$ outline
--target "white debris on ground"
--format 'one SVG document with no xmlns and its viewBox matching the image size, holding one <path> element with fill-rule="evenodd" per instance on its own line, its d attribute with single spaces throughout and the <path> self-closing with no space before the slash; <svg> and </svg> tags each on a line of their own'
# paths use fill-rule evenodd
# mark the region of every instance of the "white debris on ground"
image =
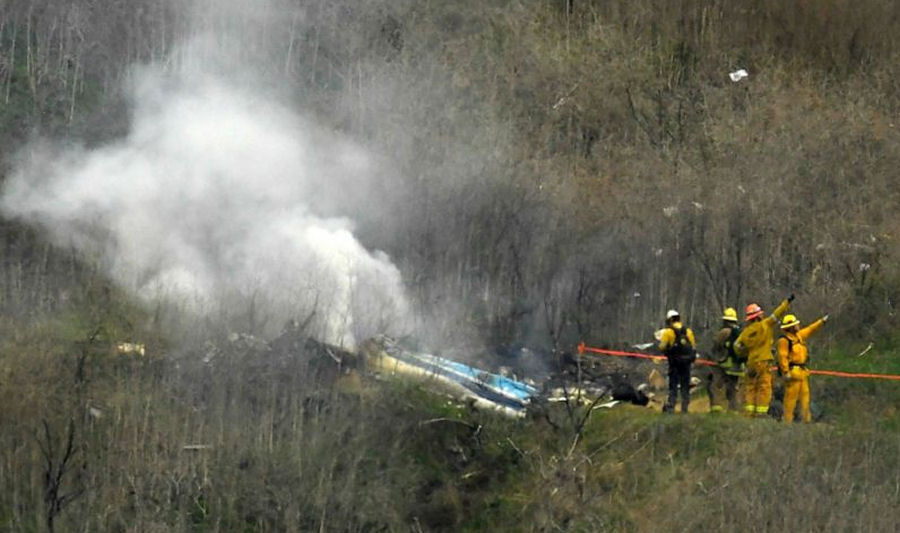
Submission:
<svg viewBox="0 0 900 533">
<path fill-rule="evenodd" d="M 116 352 L 120 355 L 134 355 L 145 356 L 146 352 L 145 345 L 141 343 L 124 342 L 120 342 L 116 344 Z"/>
<path fill-rule="evenodd" d="M 873 348 L 874 344 L 873 342 L 869 342 L 868 346 L 861 352 L 857 355 L 857 357 L 861 357 L 865 355 L 867 353 Z"/>
<path fill-rule="evenodd" d="M 91 418 L 98 420 L 103 418 L 104 414 L 102 410 L 92 405 L 88 404 L 88 413 Z"/>
<path fill-rule="evenodd" d="M 744 69 L 739 69 L 729 73 L 729 78 L 730 76 L 731 81 L 736 83 L 748 77 L 749 73 Z"/>
<path fill-rule="evenodd" d="M 212 445 L 200 444 L 186 444 L 188 445 L 183 445 L 182 449 L 186 451 L 200 451 L 205 450 L 212 449 Z"/>
</svg>

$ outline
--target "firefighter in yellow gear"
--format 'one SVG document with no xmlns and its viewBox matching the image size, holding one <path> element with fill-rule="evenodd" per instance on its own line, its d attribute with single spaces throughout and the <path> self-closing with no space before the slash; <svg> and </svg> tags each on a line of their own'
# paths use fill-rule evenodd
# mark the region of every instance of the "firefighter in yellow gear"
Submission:
<svg viewBox="0 0 900 533">
<path fill-rule="evenodd" d="M 747 416 L 762 416 L 767 415 L 772 395 L 772 377 L 769 368 L 773 360 L 772 347 L 774 339 L 773 334 L 776 325 L 789 309 L 795 295 L 791 294 L 775 310 L 770 316 L 764 318 L 763 308 L 753 302 L 746 307 L 746 318 L 747 324 L 735 342 L 735 352 L 747 359 L 743 390 L 745 400 L 744 411 Z"/>
<path fill-rule="evenodd" d="M 806 343 L 807 339 L 827 322 L 828 318 L 827 314 L 804 328 L 800 328 L 800 322 L 795 315 L 789 314 L 784 317 L 781 327 L 783 333 L 776 343 L 779 370 L 785 381 L 784 406 L 784 422 L 793 422 L 796 405 L 799 399 L 802 420 L 807 423 L 811 422 L 809 376 L 809 355 Z"/>
<path fill-rule="evenodd" d="M 744 375 L 743 360 L 734 350 L 734 344 L 742 330 L 738 322 L 737 311 L 733 308 L 726 308 L 722 316 L 723 326 L 716 335 L 712 352 L 714 360 L 718 365 L 710 367 L 709 395 L 710 399 L 710 411 L 714 413 L 727 410 L 737 411 L 739 407 L 739 380 Z"/>
<path fill-rule="evenodd" d="M 691 367 L 696 358 L 696 344 L 693 331 L 682 323 L 679 313 L 675 310 L 668 310 L 666 317 L 666 327 L 661 333 L 659 348 L 662 353 L 666 355 L 668 363 L 668 381 L 669 393 L 663 409 L 663 413 L 673 413 L 680 389 L 681 401 L 681 413 L 687 413 L 690 400 L 690 389 Z"/>
</svg>

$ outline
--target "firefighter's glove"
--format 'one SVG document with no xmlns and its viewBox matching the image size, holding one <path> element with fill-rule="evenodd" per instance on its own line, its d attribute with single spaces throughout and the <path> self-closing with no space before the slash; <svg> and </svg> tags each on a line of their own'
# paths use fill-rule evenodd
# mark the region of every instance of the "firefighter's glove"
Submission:
<svg viewBox="0 0 900 533">
<path fill-rule="evenodd" d="M 824 322 L 827 322 L 829 318 L 829 314 L 825 314 L 822 318 L 823 323 Z"/>
<path fill-rule="evenodd" d="M 790 294 L 786 299 L 789 303 L 793 301 L 795 299 L 795 295 L 794 293 L 790 293 Z"/>
</svg>

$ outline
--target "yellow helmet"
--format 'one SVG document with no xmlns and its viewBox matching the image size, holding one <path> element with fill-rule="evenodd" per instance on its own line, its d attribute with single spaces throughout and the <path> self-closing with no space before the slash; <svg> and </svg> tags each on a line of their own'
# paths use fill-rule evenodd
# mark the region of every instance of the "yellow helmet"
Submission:
<svg viewBox="0 0 900 533">
<path fill-rule="evenodd" d="M 736 310 L 730 307 L 725 309 L 723 314 L 722 319 L 726 321 L 737 322 L 738 320 Z"/>
<path fill-rule="evenodd" d="M 795 315 L 791 314 L 787 314 L 782 320 L 781 329 L 788 329 L 792 327 L 800 324 L 800 322 Z"/>
</svg>

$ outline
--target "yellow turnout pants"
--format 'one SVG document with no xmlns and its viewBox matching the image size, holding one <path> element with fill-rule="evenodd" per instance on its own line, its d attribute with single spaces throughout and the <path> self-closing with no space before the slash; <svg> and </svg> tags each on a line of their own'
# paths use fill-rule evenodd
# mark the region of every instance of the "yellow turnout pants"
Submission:
<svg viewBox="0 0 900 533">
<path fill-rule="evenodd" d="M 799 398 L 802 421 L 807 422 L 811 422 L 810 400 L 809 371 L 800 367 L 795 366 L 791 369 L 785 382 L 784 407 L 784 422 L 793 422 L 796 405 Z"/>
<path fill-rule="evenodd" d="M 745 404 L 744 406 L 745 414 L 749 416 L 765 416 L 768 412 L 769 407 L 772 395 L 772 376 L 769 370 L 770 360 L 756 362 L 747 366 L 745 378 L 744 391 Z"/>
</svg>

